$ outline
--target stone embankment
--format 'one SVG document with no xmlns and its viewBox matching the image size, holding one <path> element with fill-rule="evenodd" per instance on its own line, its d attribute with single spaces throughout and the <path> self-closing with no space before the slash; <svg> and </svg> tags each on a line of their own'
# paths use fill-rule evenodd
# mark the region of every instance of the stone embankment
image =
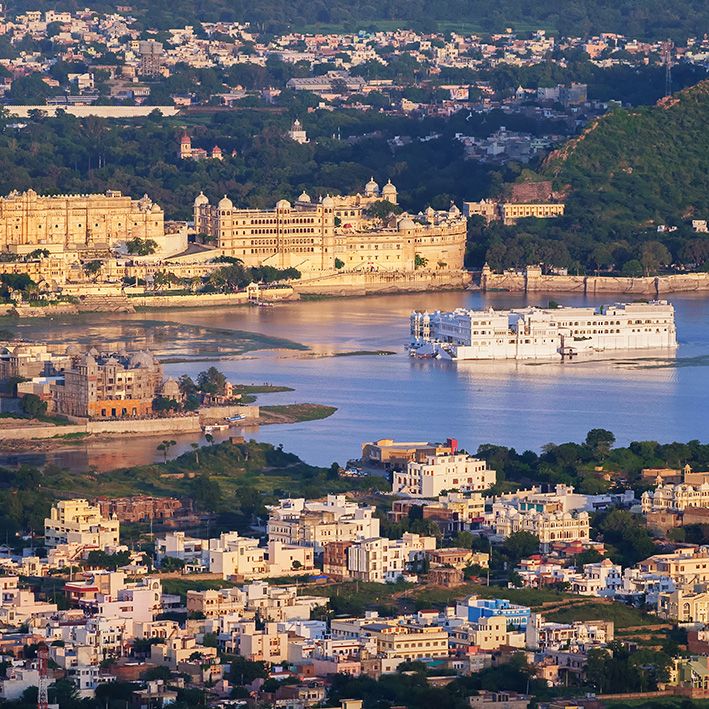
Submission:
<svg viewBox="0 0 709 709">
<path fill-rule="evenodd" d="M 632 278 L 628 277 L 543 275 L 538 267 L 528 266 L 524 272 L 514 271 L 506 271 L 502 273 L 494 273 L 488 269 L 483 269 L 478 278 L 479 287 L 485 291 L 572 293 L 587 295 L 617 294 L 641 297 L 661 297 L 672 293 L 701 292 L 709 292 L 709 273 L 690 273 L 665 276 Z"/>
<path fill-rule="evenodd" d="M 16 419 L 4 419 L 3 426 L 0 430 L 0 440 L 22 440 L 58 438 L 81 435 L 116 435 L 129 434 L 149 436 L 154 434 L 181 433 L 200 433 L 203 425 L 223 420 L 227 417 L 242 415 L 246 422 L 257 422 L 260 415 L 260 408 L 256 405 L 231 405 L 225 406 L 204 407 L 192 415 L 149 418 L 148 419 L 132 418 L 104 420 L 82 420 L 66 425 L 58 425 L 44 424 Z"/>
<path fill-rule="evenodd" d="M 398 293 L 464 289 L 471 284 L 471 274 L 465 271 L 421 271 L 411 272 L 340 272 L 292 282 L 293 289 L 300 295 L 348 296 L 376 294 Z"/>
</svg>

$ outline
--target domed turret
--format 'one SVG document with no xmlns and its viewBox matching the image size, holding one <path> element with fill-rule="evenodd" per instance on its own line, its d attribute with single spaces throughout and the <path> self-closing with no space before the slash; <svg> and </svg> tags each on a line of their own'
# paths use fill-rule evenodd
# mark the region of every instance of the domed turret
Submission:
<svg viewBox="0 0 709 709">
<path fill-rule="evenodd" d="M 203 192 L 201 191 L 197 196 L 194 201 L 194 206 L 197 207 L 208 204 L 209 200 Z"/>
<path fill-rule="evenodd" d="M 369 182 L 366 183 L 365 188 L 365 195 L 370 197 L 379 195 L 380 191 L 378 183 L 371 177 Z"/>
<path fill-rule="evenodd" d="M 303 189 L 303 191 L 298 198 L 297 202 L 304 203 L 311 203 L 311 199 L 309 195 Z"/>
<path fill-rule="evenodd" d="M 333 198 L 328 195 L 322 200 L 322 204 L 321 202 L 323 208 L 330 208 L 330 209 L 334 208 L 335 204 Z"/>
<path fill-rule="evenodd" d="M 229 210 L 233 209 L 233 204 L 231 200 L 225 195 L 219 202 L 217 207 L 221 210 Z"/>
<path fill-rule="evenodd" d="M 407 231 L 415 229 L 416 225 L 412 218 L 406 215 L 397 223 L 397 229 L 400 231 Z"/>
<path fill-rule="evenodd" d="M 397 200 L 397 189 L 391 182 L 389 179 L 384 186 L 381 191 L 382 197 L 393 204 L 396 204 Z"/>
<path fill-rule="evenodd" d="M 284 199 L 280 199 L 276 204 L 276 209 L 279 210 L 289 210 L 291 209 L 291 205 L 289 201 Z"/>
</svg>

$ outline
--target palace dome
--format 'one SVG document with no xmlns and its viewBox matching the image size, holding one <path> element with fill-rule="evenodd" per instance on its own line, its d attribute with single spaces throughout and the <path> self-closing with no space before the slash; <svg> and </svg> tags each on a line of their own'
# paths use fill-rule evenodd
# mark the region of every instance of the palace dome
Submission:
<svg viewBox="0 0 709 709">
<path fill-rule="evenodd" d="M 414 221 L 408 216 L 403 217 L 398 223 L 397 227 L 399 231 L 404 231 L 411 230 L 415 229 L 416 225 Z"/>
<path fill-rule="evenodd" d="M 201 191 L 197 196 L 194 201 L 194 205 L 195 207 L 204 205 L 209 203 L 209 200 L 205 194 Z"/>
<path fill-rule="evenodd" d="M 229 210 L 233 209 L 233 203 L 225 194 L 224 196 L 219 202 L 217 207 L 221 210 Z"/>
</svg>

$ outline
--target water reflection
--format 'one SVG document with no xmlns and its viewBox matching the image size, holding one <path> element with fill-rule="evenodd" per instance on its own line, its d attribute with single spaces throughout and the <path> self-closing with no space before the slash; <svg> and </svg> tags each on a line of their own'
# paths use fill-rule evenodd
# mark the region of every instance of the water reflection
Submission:
<svg viewBox="0 0 709 709">
<path fill-rule="evenodd" d="M 705 367 L 709 364 L 709 300 L 690 295 L 674 297 L 680 346 L 676 353 L 644 351 L 638 359 L 622 356 L 564 362 L 464 362 L 456 364 L 408 358 L 402 349 L 408 335 L 407 314 L 413 309 L 450 309 L 463 306 L 504 308 L 547 303 L 549 296 L 496 293 L 431 293 L 282 304 L 273 308 L 201 309 L 105 316 L 88 314 L 79 319 L 19 323 L 17 330 L 25 337 L 59 342 L 124 343 L 127 348 L 149 347 L 171 361 L 165 368 L 169 376 L 192 375 L 215 362 L 232 381 L 281 384 L 294 387 L 296 391 L 262 396 L 262 403 L 322 402 L 339 407 L 335 415 L 324 421 L 250 429 L 246 435 L 281 444 L 313 463 L 326 464 L 356 456 L 362 441 L 391 436 L 412 439 L 458 437 L 469 450 L 485 441 L 535 449 L 549 441 L 579 440 L 593 426 L 613 429 L 621 443 L 634 439 L 684 440 L 709 438 L 703 411 L 709 388 Z M 155 448 L 162 438 L 131 439 L 94 441 L 47 454 L 45 459 L 77 469 L 105 469 L 161 459 Z M 276 344 L 263 338 L 281 338 L 310 347 L 310 351 L 263 349 Z M 599 305 L 609 299 L 554 296 L 565 305 Z M 395 355 L 331 356 L 338 353 L 389 350 Z M 198 436 L 182 436 L 173 454 L 188 450 Z M 0 456 L 0 464 L 18 460 L 18 456 Z"/>
</svg>

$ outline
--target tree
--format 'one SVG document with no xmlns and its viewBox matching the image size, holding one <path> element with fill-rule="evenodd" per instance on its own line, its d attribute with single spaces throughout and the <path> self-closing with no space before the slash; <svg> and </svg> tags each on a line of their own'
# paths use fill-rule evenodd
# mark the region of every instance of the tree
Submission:
<svg viewBox="0 0 709 709">
<path fill-rule="evenodd" d="M 669 265 L 672 260 L 671 254 L 665 245 L 658 241 L 648 241 L 641 246 L 641 263 L 644 269 L 645 275 L 650 275 L 657 272 L 660 267 Z"/>
<path fill-rule="evenodd" d="M 94 279 L 98 276 L 102 268 L 102 260 L 93 260 L 91 261 L 83 263 L 83 269 L 86 274 L 90 277 Z"/>
<path fill-rule="evenodd" d="M 598 459 L 605 458 L 609 453 L 616 439 L 613 433 L 604 429 L 597 428 L 589 431 L 586 436 L 585 443 L 593 452 L 594 456 Z"/>
<path fill-rule="evenodd" d="M 127 250 L 129 254 L 140 256 L 145 256 L 154 254 L 158 250 L 158 245 L 153 239 L 142 239 L 139 237 L 135 237 L 126 243 Z"/>
<path fill-rule="evenodd" d="M 21 406 L 24 413 L 33 418 L 39 418 L 46 415 L 48 406 L 47 402 L 42 400 L 39 396 L 30 393 L 23 396 L 21 400 Z"/>
<path fill-rule="evenodd" d="M 539 551 L 539 538 L 529 532 L 522 531 L 511 534 L 504 542 L 504 549 L 511 559 L 517 561 Z"/>
<path fill-rule="evenodd" d="M 207 370 L 199 373 L 197 379 L 197 386 L 204 394 L 219 395 L 224 395 L 226 386 L 226 376 L 213 366 Z"/>
<path fill-rule="evenodd" d="M 624 264 L 621 270 L 622 275 L 626 277 L 641 277 L 643 274 L 643 266 L 641 262 L 635 259 L 631 259 Z"/>
<path fill-rule="evenodd" d="M 164 462 L 167 463 L 168 454 L 171 447 L 176 446 L 176 441 L 172 440 L 164 440 L 155 448 L 159 451 L 163 453 L 164 458 Z"/>
</svg>

